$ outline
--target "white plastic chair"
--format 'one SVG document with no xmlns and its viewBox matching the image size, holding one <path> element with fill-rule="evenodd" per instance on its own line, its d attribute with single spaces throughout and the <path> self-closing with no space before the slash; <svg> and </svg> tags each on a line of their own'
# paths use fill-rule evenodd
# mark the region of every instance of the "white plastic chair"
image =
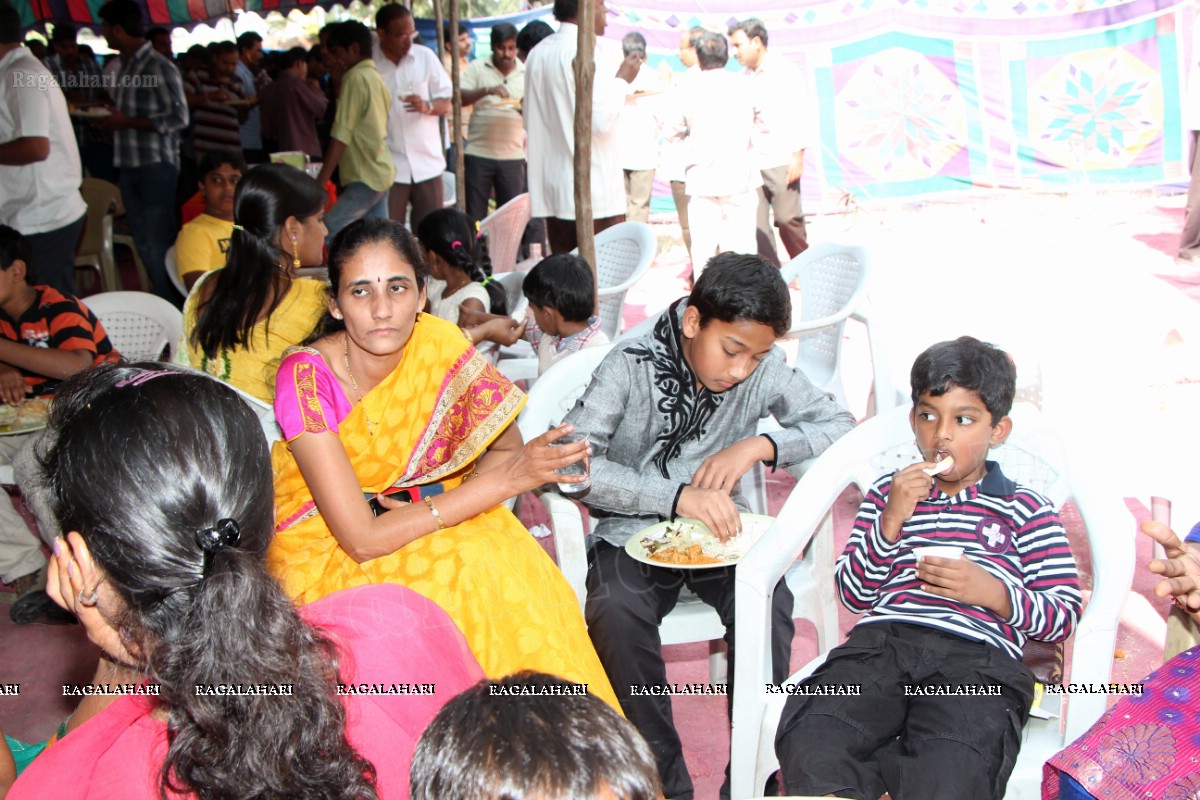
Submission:
<svg viewBox="0 0 1200 800">
<path fill-rule="evenodd" d="M 800 368 L 814 385 L 833 394 L 841 406 L 847 405 L 840 375 L 840 366 L 843 335 L 846 321 L 866 299 L 869 287 L 870 267 L 867 248 L 833 243 L 817 243 L 782 267 L 781 274 L 788 285 L 798 279 L 802 293 L 799 324 L 794 325 L 784 339 L 798 339 L 798 352 L 793 365 Z"/>
<path fill-rule="evenodd" d="M 166 351 L 175 347 L 182 337 L 183 318 L 181 312 L 169 302 L 149 293 L 125 291 L 97 293 L 86 298 L 85 303 L 101 321 L 114 347 L 126 360 L 162 360 Z"/>
<path fill-rule="evenodd" d="M 801 370 L 815 387 L 832 395 L 837 403 L 844 409 L 848 404 L 840 373 L 845 323 L 855 314 L 866 325 L 871 347 L 873 376 L 884 398 L 893 398 L 891 403 L 875 402 L 879 408 L 890 408 L 896 401 L 886 358 L 886 346 L 878 330 L 878 322 L 870 319 L 865 309 L 869 286 L 870 271 L 868 251 L 864 247 L 819 242 L 783 266 L 781 274 L 787 284 L 799 280 L 802 295 L 798 323 L 781 339 L 786 351 L 790 349 L 789 340 L 796 340 L 796 355 L 788 361 Z M 743 476 L 742 489 L 753 512 L 768 514 L 764 469 L 759 465 Z M 780 430 L 774 418 L 763 420 L 758 427 L 761 434 Z M 789 473 L 799 477 L 811 461 L 790 468 Z"/>
<path fill-rule="evenodd" d="M 178 274 L 178 268 L 176 256 L 176 249 L 173 244 L 166 253 L 164 259 L 167 272 L 169 279 L 180 294 L 186 298 L 189 293 L 184 283 Z"/>
<path fill-rule="evenodd" d="M 769 633 L 771 590 L 802 552 L 833 536 L 828 510 L 849 484 L 864 489 L 880 476 L 918 460 L 906 408 L 896 407 L 866 421 L 831 446 L 802 477 L 772 527 L 739 564 L 736 570 L 737 689 L 733 703 L 733 733 L 731 753 L 732 798 L 753 797 L 777 767 L 774 740 L 786 696 L 764 691 L 771 680 Z M 1066 676 L 1067 681 L 1100 684 L 1109 682 L 1120 612 L 1131 583 L 1134 565 L 1134 527 L 1118 493 L 1110 490 L 1089 466 L 1068 458 L 1061 439 L 1035 411 L 1013 410 L 1014 429 L 1007 442 L 988 456 L 1001 464 L 1006 476 L 1046 495 L 1058 507 L 1072 497 L 1086 525 L 1092 564 L 1092 592 L 1076 631 Z M 1039 797 L 1043 762 L 1091 726 L 1106 708 L 1105 695 L 1072 695 L 1060 721 L 1030 719 L 1005 798 L 1023 800 Z M 834 641 L 819 647 L 823 654 L 787 681 L 794 684 L 815 670 Z M 835 588 L 831 579 L 819 586 L 821 605 L 833 608 Z"/>
<path fill-rule="evenodd" d="M 518 254 L 523 234 L 531 218 L 530 196 L 527 192 L 512 198 L 479 222 L 479 231 L 487 237 L 488 251 L 494 274 L 512 272 L 516 266 Z"/>
<path fill-rule="evenodd" d="M 560 422 L 588 386 L 595 370 L 613 347 L 608 345 L 586 348 L 557 363 L 544 373 L 529 393 L 529 398 L 517 421 L 523 437 L 527 442 Z M 552 485 L 534 494 L 548 511 L 559 566 L 582 607 L 586 598 L 585 584 L 587 571 L 586 538 L 589 532 L 579 507 L 571 500 L 558 493 Z M 661 643 L 666 645 L 710 641 L 710 676 L 714 683 L 725 682 L 726 666 L 723 638 L 725 631 L 717 612 L 685 589 L 674 609 L 665 617 L 660 627 Z"/>
<path fill-rule="evenodd" d="M 628 291 L 649 269 L 657 252 L 657 241 L 650 227 L 643 223 L 626 221 L 608 228 L 596 235 L 595 242 L 598 282 L 598 313 L 603 331 L 611 340 L 615 340 L 623 327 L 622 315 L 625 298 Z M 578 255 L 577 249 L 571 252 Z"/>
<path fill-rule="evenodd" d="M 84 178 L 81 187 L 81 194 L 87 206 L 84 229 L 76 248 L 74 263 L 76 267 L 89 267 L 95 270 L 101 289 L 107 291 L 120 290 L 121 285 L 114 255 L 113 216 L 121 206 L 120 191 L 114 184 L 94 178 Z"/>
</svg>

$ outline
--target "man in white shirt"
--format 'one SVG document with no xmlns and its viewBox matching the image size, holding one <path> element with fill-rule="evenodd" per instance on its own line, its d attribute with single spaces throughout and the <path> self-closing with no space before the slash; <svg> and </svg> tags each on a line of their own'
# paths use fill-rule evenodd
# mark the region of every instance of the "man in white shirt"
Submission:
<svg viewBox="0 0 1200 800">
<path fill-rule="evenodd" d="M 0 222 L 22 232 L 31 246 L 31 282 L 53 286 L 64 294 L 75 294 L 74 251 L 84 225 L 86 206 L 80 193 L 82 166 L 65 98 L 48 69 L 23 45 L 19 14 L 9 3 L 0 3 L 0 197 Z"/>
<path fill-rule="evenodd" d="M 528 137 L 528 177 L 533 217 L 546 218 L 547 235 L 552 253 L 568 252 L 577 246 L 574 193 L 574 146 L 575 80 L 573 64 L 577 51 L 577 0 L 554 0 L 554 14 L 561 28 L 530 51 L 526 65 L 525 126 Z M 596 0 L 595 11 L 596 50 L 591 127 L 591 199 L 595 233 L 624 220 L 625 194 L 616 135 L 617 124 L 628 88 L 640 70 L 640 60 L 632 55 L 622 60 L 617 43 L 601 40 L 606 26 L 605 0 Z"/>
<path fill-rule="evenodd" d="M 767 55 L 768 34 L 764 24 L 756 18 L 748 18 L 731 27 L 730 36 L 736 57 L 756 86 L 765 126 L 764 132 L 756 137 L 756 159 L 762 174 L 762 186 L 759 192 L 757 222 L 758 254 L 778 266 L 780 262 L 770 220 L 771 213 L 788 256 L 793 258 L 808 247 L 800 190 L 807 125 L 803 115 L 811 113 L 812 109 L 805 92 L 803 79 L 798 69 L 784 57 Z"/>
<path fill-rule="evenodd" d="M 691 260 L 692 241 L 689 222 L 685 175 L 686 165 L 682 162 L 683 143 L 669 143 L 664 139 L 660 153 L 659 171 L 670 184 L 685 247 Z M 677 109 L 679 89 L 700 72 L 695 49 L 701 37 L 707 31 L 697 25 L 681 35 L 678 51 L 679 58 L 686 72 L 673 74 L 672 92 L 667 102 L 660 106 L 660 112 L 668 115 Z"/>
<path fill-rule="evenodd" d="M 658 165 L 659 126 L 654 109 L 662 102 L 661 93 L 664 87 L 660 77 L 655 71 L 642 69 L 630 87 L 618 125 L 617 138 L 620 145 L 620 162 L 624 176 L 627 202 L 626 215 L 627 220 L 647 223 L 655 172 Z M 624 55 L 636 54 L 644 65 L 646 58 L 646 40 L 640 32 L 630 32 L 621 40 Z"/>
<path fill-rule="evenodd" d="M 388 119 L 387 143 L 396 171 L 388 202 L 390 217 L 405 224 L 410 202 L 412 206 L 408 229 L 415 231 L 424 216 L 443 205 L 442 175 L 446 167 L 438 119 L 450 111 L 452 88 L 450 79 L 433 50 L 423 46 L 412 47 L 416 30 L 411 11 L 399 3 L 383 5 L 375 17 L 379 46 L 374 54 L 374 62 L 393 99 Z"/>
<path fill-rule="evenodd" d="M 754 160 L 753 141 L 761 126 L 761 115 L 748 80 L 744 75 L 725 71 L 728 55 L 727 39 L 719 33 L 706 32 L 700 38 L 696 51 L 701 72 L 680 89 L 676 115 L 663 132 L 668 141 L 681 142 L 692 234 L 692 252 L 694 260 L 694 278 L 698 279 L 709 259 L 719 252 L 730 251 L 752 255 L 756 248 L 755 226 L 761 175 Z"/>
</svg>

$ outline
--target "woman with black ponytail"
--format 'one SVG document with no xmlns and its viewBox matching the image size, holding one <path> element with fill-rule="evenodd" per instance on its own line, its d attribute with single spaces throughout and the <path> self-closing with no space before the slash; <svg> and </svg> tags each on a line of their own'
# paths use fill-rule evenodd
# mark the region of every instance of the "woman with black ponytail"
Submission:
<svg viewBox="0 0 1200 800">
<path fill-rule="evenodd" d="M 443 208 L 430 213 L 421 220 L 415 233 L 423 249 L 430 276 L 427 288 L 428 311 L 435 316 L 461 326 L 466 318 L 460 319 L 462 310 L 500 315 L 508 314 L 505 289 L 493 278 L 485 238 L 476 234 L 474 225 L 467 215 L 453 208 Z"/>
<path fill-rule="evenodd" d="M 298 611 L 265 569 L 264 555 L 273 532 L 272 478 L 267 448 L 257 419 L 232 390 L 204 376 L 148 364 L 97 368 L 83 373 L 61 390 L 51 413 L 49 444 L 38 456 L 63 536 L 55 540 L 48 590 L 55 602 L 74 613 L 111 666 L 125 692 L 40 755 L 13 785 L 7 800 L 71 796 L 144 800 L 158 797 L 360 799 L 406 797 L 410 761 L 417 737 L 442 704 L 482 676 L 459 631 L 435 604 L 398 585 L 363 586 L 331 595 Z"/>
<path fill-rule="evenodd" d="M 182 363 L 208 373 L 269 404 L 273 398 L 274 378 L 282 351 L 304 340 L 324 313 L 326 301 L 325 283 L 296 277 L 300 267 L 322 264 L 326 229 L 322 218 L 326 195 L 319 185 L 303 171 L 284 164 L 268 164 L 253 168 L 240 179 L 235 196 L 234 225 L 225 268 L 207 273 L 194 286 L 184 307 L 186 346 L 179 348 Z"/>
</svg>

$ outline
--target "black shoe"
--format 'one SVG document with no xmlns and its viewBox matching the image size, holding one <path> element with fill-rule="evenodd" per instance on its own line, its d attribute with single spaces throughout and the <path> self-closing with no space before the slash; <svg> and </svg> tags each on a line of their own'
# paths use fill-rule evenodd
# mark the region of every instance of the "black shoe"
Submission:
<svg viewBox="0 0 1200 800">
<path fill-rule="evenodd" d="M 10 609 L 10 618 L 15 624 L 22 625 L 29 624 L 44 619 L 48 622 L 58 624 L 75 624 L 78 620 L 74 615 L 55 604 L 44 590 L 39 589 L 27 593 L 14 602 Z"/>
</svg>

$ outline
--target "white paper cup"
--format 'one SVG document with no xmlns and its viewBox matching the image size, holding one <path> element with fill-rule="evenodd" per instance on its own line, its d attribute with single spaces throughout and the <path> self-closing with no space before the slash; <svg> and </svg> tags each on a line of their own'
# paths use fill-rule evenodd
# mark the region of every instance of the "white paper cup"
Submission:
<svg viewBox="0 0 1200 800">
<path fill-rule="evenodd" d="M 934 557 L 952 559 L 960 559 L 964 553 L 964 548 L 960 546 L 940 545 L 936 546 L 919 546 L 911 548 L 919 560 L 929 557 Z"/>
</svg>

